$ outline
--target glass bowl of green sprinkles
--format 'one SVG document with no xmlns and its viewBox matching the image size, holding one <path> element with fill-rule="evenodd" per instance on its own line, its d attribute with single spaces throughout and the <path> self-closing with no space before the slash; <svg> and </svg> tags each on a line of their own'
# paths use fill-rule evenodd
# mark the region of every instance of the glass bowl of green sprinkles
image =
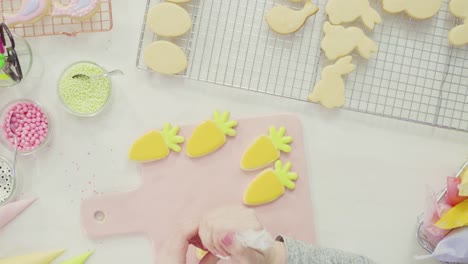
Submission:
<svg viewBox="0 0 468 264">
<path fill-rule="evenodd" d="M 112 86 L 111 79 L 107 77 L 99 79 L 72 78 L 78 74 L 82 74 L 93 77 L 101 75 L 107 72 L 103 67 L 93 62 L 87 61 L 81 61 L 73 64 L 66 68 L 59 79 L 58 86 L 58 94 L 61 101 L 66 110 L 72 114 L 82 117 L 90 117 L 99 114 L 110 102 Z"/>
</svg>

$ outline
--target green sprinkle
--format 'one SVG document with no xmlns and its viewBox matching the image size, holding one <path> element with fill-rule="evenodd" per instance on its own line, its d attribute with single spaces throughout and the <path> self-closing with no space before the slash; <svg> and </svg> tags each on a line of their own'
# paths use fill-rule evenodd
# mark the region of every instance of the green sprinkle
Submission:
<svg viewBox="0 0 468 264">
<path fill-rule="evenodd" d="M 85 115 L 90 115 L 96 113 L 104 107 L 110 97 L 111 85 L 109 78 L 103 78 L 94 80 L 90 80 L 78 78 L 73 78 L 74 75 L 80 74 L 84 74 L 92 77 L 104 74 L 106 72 L 96 64 L 83 62 L 84 63 L 79 63 L 72 66 L 64 73 L 59 85 L 59 92 L 63 102 L 69 110 L 78 114 Z"/>
</svg>

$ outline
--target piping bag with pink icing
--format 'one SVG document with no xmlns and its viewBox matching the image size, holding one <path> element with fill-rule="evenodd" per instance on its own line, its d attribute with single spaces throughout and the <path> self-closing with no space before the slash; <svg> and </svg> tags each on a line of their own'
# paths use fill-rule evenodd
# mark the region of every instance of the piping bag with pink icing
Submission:
<svg viewBox="0 0 468 264">
<path fill-rule="evenodd" d="M 84 20 L 90 18 L 99 10 L 100 6 L 100 0 L 71 0 L 69 4 L 65 6 L 57 2 L 53 2 L 52 16 L 69 17 L 80 20 Z"/>
<path fill-rule="evenodd" d="M 22 5 L 20 9 L 21 10 L 14 14 L 4 14 L 4 18 L 5 24 L 10 25 L 21 24 L 34 23 L 40 20 L 43 16 L 47 14 L 49 9 L 50 4 L 50 0 L 23 0 Z"/>
<path fill-rule="evenodd" d="M 0 230 L 15 218 L 22 212 L 32 204 L 36 201 L 36 198 L 32 198 L 28 199 L 25 199 L 13 202 L 12 202 L 1 207 L 0 208 Z"/>
</svg>

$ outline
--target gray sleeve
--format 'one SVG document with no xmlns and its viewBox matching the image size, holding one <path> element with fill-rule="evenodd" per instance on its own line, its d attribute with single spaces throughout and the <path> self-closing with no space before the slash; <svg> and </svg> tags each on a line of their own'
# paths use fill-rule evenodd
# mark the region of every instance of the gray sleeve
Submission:
<svg viewBox="0 0 468 264">
<path fill-rule="evenodd" d="M 297 241 L 286 237 L 278 237 L 278 241 L 283 241 L 285 245 L 287 257 L 287 264 L 373 264 L 376 263 L 367 258 L 363 256 L 356 255 L 344 252 L 339 250 L 322 248 L 313 246 L 304 242 Z"/>
</svg>

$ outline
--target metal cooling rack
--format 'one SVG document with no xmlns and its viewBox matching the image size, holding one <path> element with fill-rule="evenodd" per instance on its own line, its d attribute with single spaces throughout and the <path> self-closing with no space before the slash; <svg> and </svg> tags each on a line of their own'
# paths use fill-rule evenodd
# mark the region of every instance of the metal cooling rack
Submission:
<svg viewBox="0 0 468 264">
<path fill-rule="evenodd" d="M 383 16 L 383 25 L 377 25 L 373 32 L 367 32 L 379 45 L 379 52 L 367 61 L 354 56 L 358 69 L 347 77 L 346 96 L 347 100 L 346 109 L 464 131 L 468 131 L 468 47 L 452 48 L 447 42 L 448 31 L 460 22 L 449 13 L 447 1 L 435 18 L 420 21 L 412 19 L 404 14 L 390 15 L 381 10 L 380 1 L 372 0 L 372 4 Z M 326 0 L 313 1 L 320 7 L 320 11 L 314 16 L 308 19 L 304 27 L 293 35 L 283 36 L 272 32 L 264 19 L 265 12 L 276 5 L 281 4 L 296 8 L 302 7 L 286 0 L 239 0 L 233 1 L 211 0 L 195 0 L 191 3 L 183 6 L 192 14 L 193 22 L 192 32 L 184 37 L 173 40 L 186 51 L 190 64 L 183 75 L 192 79 L 235 87 L 258 92 L 306 101 L 315 83 L 319 80 L 321 69 L 328 63 L 322 55 L 320 48 L 323 24 L 326 19 L 325 8 Z M 141 56 L 143 47 L 158 39 L 146 25 L 145 15 L 137 58 L 137 66 L 142 69 L 147 69 Z M 146 14 L 150 7 L 160 2 L 160 0 L 148 0 Z"/>
<path fill-rule="evenodd" d="M 100 10 L 90 19 L 81 21 L 65 17 L 53 17 L 48 15 L 44 16 L 41 20 L 33 24 L 17 25 L 10 29 L 20 36 L 27 37 L 34 37 L 52 35 L 59 35 L 63 34 L 71 36 L 74 36 L 80 33 L 102 32 L 111 30 L 113 26 L 112 9 L 111 0 L 101 0 Z M 22 2 L 21 0 L 0 0 L 0 14 L 7 13 L 15 13 L 20 9 Z M 64 5 L 68 4 L 70 0 L 54 0 Z"/>
</svg>

